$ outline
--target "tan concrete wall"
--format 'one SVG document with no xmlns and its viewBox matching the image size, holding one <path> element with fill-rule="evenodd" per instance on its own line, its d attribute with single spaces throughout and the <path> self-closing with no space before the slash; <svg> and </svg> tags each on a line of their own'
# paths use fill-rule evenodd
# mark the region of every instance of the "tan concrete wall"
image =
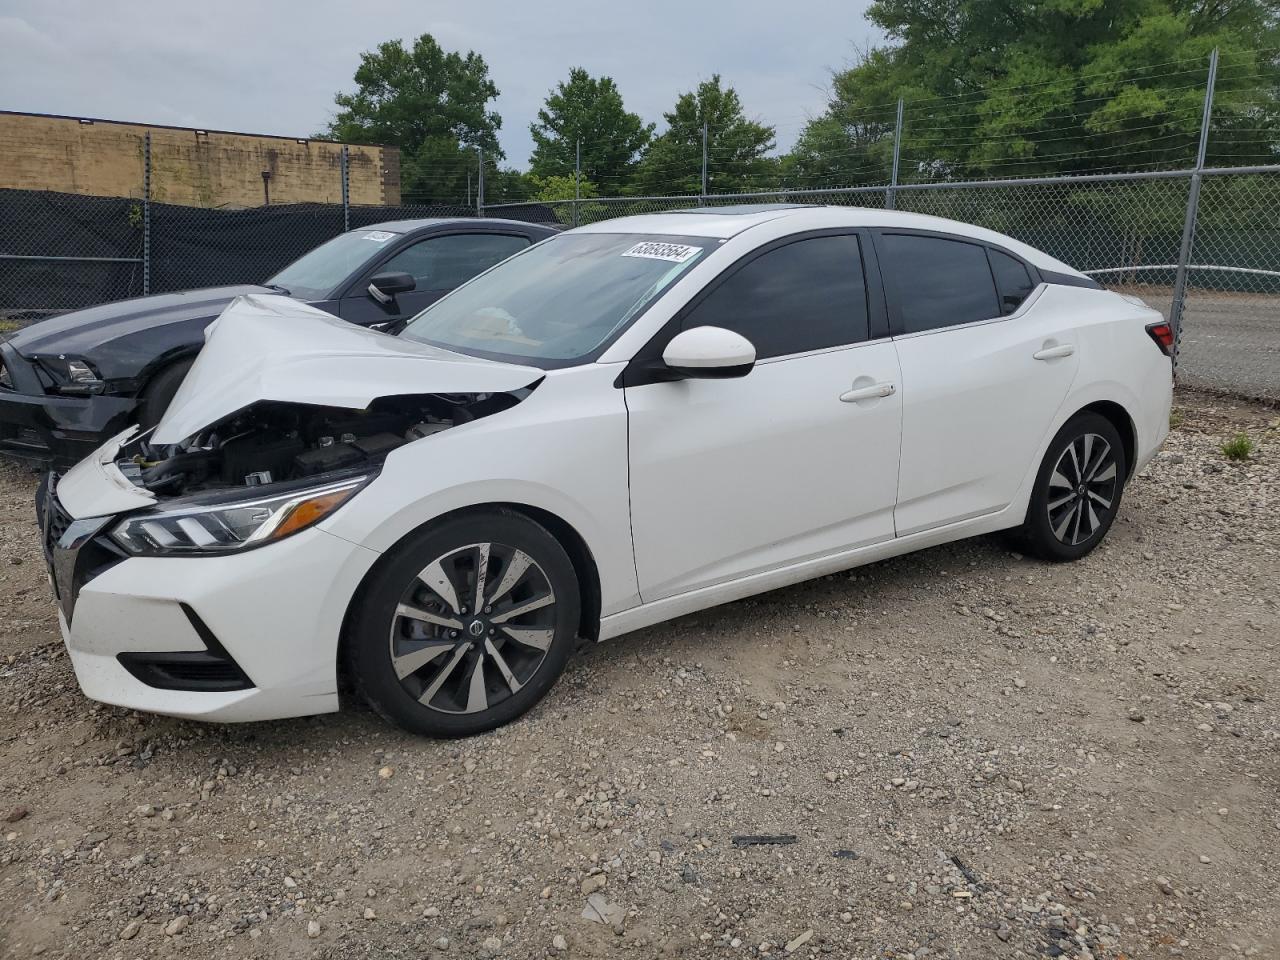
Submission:
<svg viewBox="0 0 1280 960">
<path fill-rule="evenodd" d="M 271 203 L 314 202 L 341 203 L 340 144 L 322 141 L 166 128 L 100 121 L 89 123 L 75 119 L 18 114 L 0 114 L 0 188 L 43 190 L 113 197 L 142 197 L 144 180 L 144 136 L 151 133 L 153 201 L 209 207 L 252 207 L 264 204 L 263 171 L 270 172 L 269 190 Z M 349 145 L 350 202 L 354 204 L 393 205 L 400 203 L 398 148 Z"/>
</svg>

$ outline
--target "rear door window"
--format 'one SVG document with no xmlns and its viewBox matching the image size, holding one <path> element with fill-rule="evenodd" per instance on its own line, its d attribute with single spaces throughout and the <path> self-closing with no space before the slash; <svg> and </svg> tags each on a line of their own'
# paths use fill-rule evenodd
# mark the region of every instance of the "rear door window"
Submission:
<svg viewBox="0 0 1280 960">
<path fill-rule="evenodd" d="M 901 333 L 914 333 L 943 328 L 1002 316 L 995 285 L 984 246 L 974 243 L 923 235 L 886 233 L 882 235 L 883 253 L 881 269 L 898 305 Z"/>
<path fill-rule="evenodd" d="M 1001 311 L 1005 315 L 1014 313 L 1036 286 L 1025 265 L 1019 260 L 998 250 L 987 248 L 1000 297 Z"/>
</svg>

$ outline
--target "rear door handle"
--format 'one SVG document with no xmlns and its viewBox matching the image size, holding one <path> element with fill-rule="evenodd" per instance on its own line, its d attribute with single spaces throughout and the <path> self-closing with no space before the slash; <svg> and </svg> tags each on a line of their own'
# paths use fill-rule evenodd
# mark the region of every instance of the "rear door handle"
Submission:
<svg viewBox="0 0 1280 960">
<path fill-rule="evenodd" d="M 1047 347 L 1038 351 L 1033 354 L 1034 359 L 1046 361 L 1048 360 L 1067 357 L 1073 355 L 1075 351 L 1074 345 L 1070 344 L 1062 344 L 1057 346 Z"/>
<path fill-rule="evenodd" d="M 839 398 L 842 402 L 851 403 L 866 400 L 892 396 L 896 391 L 896 386 L 892 383 L 880 383 L 865 387 L 851 390 L 841 394 Z"/>
</svg>

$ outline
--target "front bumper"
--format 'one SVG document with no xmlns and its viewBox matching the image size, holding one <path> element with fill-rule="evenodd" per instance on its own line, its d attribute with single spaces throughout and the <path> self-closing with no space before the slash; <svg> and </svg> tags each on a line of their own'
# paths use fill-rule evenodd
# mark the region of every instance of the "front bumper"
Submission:
<svg viewBox="0 0 1280 960">
<path fill-rule="evenodd" d="M 0 361 L 8 370 L 14 389 L 0 388 L 0 455 L 59 470 L 66 469 L 90 453 L 131 421 L 137 407 L 137 398 L 125 396 L 96 396 L 76 397 L 47 394 L 31 364 L 9 345 L 0 342 Z"/>
<path fill-rule="evenodd" d="M 254 721 L 329 712 L 338 709 L 337 656 L 340 633 L 350 600 L 378 554 L 313 528 L 266 547 L 226 556 L 166 558 L 117 557 L 99 566 L 83 560 L 97 549 L 113 517 L 72 520 L 67 525 L 51 492 L 39 512 L 59 608 L 60 625 L 80 687 L 92 699 L 127 708 L 203 720 Z M 210 657 L 230 663 L 248 683 L 190 685 L 190 663 L 208 663 Z"/>
</svg>

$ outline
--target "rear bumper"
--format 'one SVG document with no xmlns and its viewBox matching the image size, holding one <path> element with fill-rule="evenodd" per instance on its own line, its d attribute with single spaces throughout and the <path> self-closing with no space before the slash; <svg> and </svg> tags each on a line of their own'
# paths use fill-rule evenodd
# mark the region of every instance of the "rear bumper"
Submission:
<svg viewBox="0 0 1280 960">
<path fill-rule="evenodd" d="M 9 458 L 62 470 L 69 468 L 127 425 L 136 409 L 137 398 L 110 396 L 67 397 L 43 393 L 43 386 L 28 361 L 6 344 L 0 344 L 0 360 L 8 371 L 14 385 L 12 390 L 0 387 L 0 454 Z"/>
</svg>

